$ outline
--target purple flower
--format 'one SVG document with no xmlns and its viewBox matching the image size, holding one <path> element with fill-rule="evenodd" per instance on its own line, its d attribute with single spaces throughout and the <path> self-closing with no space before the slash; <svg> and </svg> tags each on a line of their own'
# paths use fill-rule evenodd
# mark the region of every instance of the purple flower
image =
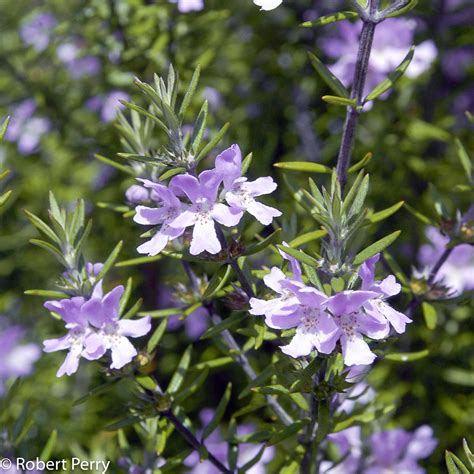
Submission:
<svg viewBox="0 0 474 474">
<path fill-rule="evenodd" d="M 3 392 L 4 388 L 4 382 L 11 377 L 20 377 L 28 375 L 32 372 L 34 364 L 40 355 L 40 350 L 38 346 L 34 344 L 21 344 L 20 341 L 24 334 L 23 329 L 18 326 L 12 326 L 8 325 L 6 319 L 2 317 L 0 319 L 0 396 Z"/>
<path fill-rule="evenodd" d="M 364 340 L 363 334 L 373 339 L 383 339 L 387 334 L 387 324 L 363 312 L 364 305 L 370 300 L 378 296 L 377 292 L 369 291 L 357 291 L 347 290 L 330 297 L 327 302 L 327 308 L 334 318 L 334 321 L 339 328 L 335 336 L 336 340 L 340 340 L 345 365 L 349 366 L 356 365 L 368 365 L 372 363 L 376 357 L 371 351 L 368 345 Z"/>
<path fill-rule="evenodd" d="M 217 237 L 214 221 L 225 226 L 230 227 L 237 225 L 242 217 L 242 211 L 237 208 L 229 207 L 221 203 L 216 202 L 219 183 L 215 170 L 207 170 L 200 173 L 199 178 L 186 174 L 173 177 L 170 183 L 170 188 L 177 196 L 186 196 L 191 203 L 170 223 L 170 227 L 179 231 L 187 227 L 194 226 L 190 250 L 191 255 L 197 255 L 205 251 L 214 255 L 221 251 L 221 245 Z"/>
<path fill-rule="evenodd" d="M 151 189 L 152 193 L 151 197 L 162 206 L 154 208 L 139 205 L 136 209 L 136 213 L 134 217 L 135 222 L 142 225 L 162 225 L 151 239 L 138 247 L 137 252 L 152 256 L 156 255 L 162 251 L 168 243 L 180 236 L 184 233 L 185 227 L 171 227 L 170 224 L 183 213 L 183 206 L 172 190 L 164 185 L 143 179 L 142 181 L 145 187 Z"/>
<path fill-rule="evenodd" d="M 91 361 L 101 358 L 110 348 L 112 360 L 111 369 L 120 369 L 131 361 L 138 353 L 127 337 L 141 337 L 151 330 L 150 317 L 146 317 L 138 320 L 119 320 L 119 303 L 124 290 L 122 286 L 118 286 L 104 296 L 103 296 L 100 282 L 94 289 L 91 298 L 75 297 L 58 301 L 49 301 L 44 304 L 46 308 L 59 314 L 65 322 L 68 333 L 61 338 L 44 341 L 44 352 L 51 352 L 68 349 L 69 353 L 57 373 L 58 378 L 65 374 L 70 375 L 77 371 L 81 357 Z"/>
<path fill-rule="evenodd" d="M 225 465 L 227 464 L 228 449 L 229 445 L 224 439 L 220 429 L 216 429 L 206 440 L 206 446 L 210 452 L 221 462 Z M 219 474 L 221 471 L 216 468 L 211 462 L 207 461 L 200 462 L 199 456 L 198 452 L 194 452 L 184 460 L 184 464 L 189 468 L 186 472 L 190 474 Z M 240 443 L 237 463 L 240 468 L 254 458 L 259 452 L 263 446 L 262 444 Z M 246 471 L 247 474 L 265 474 L 267 471 L 265 465 L 273 459 L 275 452 L 275 447 L 267 447 L 259 461 L 253 467 Z M 212 419 L 214 412 L 212 409 L 203 409 L 200 414 L 201 421 L 204 426 L 208 425 Z M 238 426 L 236 432 L 237 436 L 243 436 L 254 432 L 254 426 L 250 424 Z M 203 433 L 197 432 L 198 436 Z"/>
<path fill-rule="evenodd" d="M 358 471 L 362 455 L 361 427 L 357 426 L 353 426 L 339 432 L 328 435 L 328 440 L 335 444 L 338 449 L 340 458 L 344 458 L 344 460 L 336 465 L 329 461 L 323 461 L 321 464 L 321 473 L 326 474 L 326 472 L 333 474 L 354 474 Z"/>
<path fill-rule="evenodd" d="M 416 21 L 395 18 L 386 20 L 377 26 L 370 58 L 368 75 L 364 91 L 365 95 L 371 90 L 401 63 L 413 43 L 416 26 Z M 328 67 L 346 86 L 351 85 L 353 77 L 362 22 L 350 23 L 346 21 L 336 23 L 336 34 L 324 39 L 321 45 L 325 53 L 337 61 Z M 411 78 L 417 77 L 429 69 L 437 54 L 436 47 L 432 41 L 425 41 L 417 46 L 412 61 L 405 74 Z"/>
<path fill-rule="evenodd" d="M 429 456 L 435 449 L 437 442 L 433 437 L 433 431 L 429 426 L 425 425 L 417 429 L 414 433 L 410 433 L 400 428 L 373 434 L 370 438 L 370 444 L 373 457 L 364 472 L 368 474 L 382 474 L 388 471 L 394 472 L 416 474 L 422 474 L 426 471 L 418 465 L 418 461 Z"/>
<path fill-rule="evenodd" d="M 465 291 L 474 289 L 474 246 L 466 244 L 462 244 L 454 248 L 448 258 L 439 269 L 435 282 L 445 285 L 456 295 L 458 295 Z M 421 246 L 418 256 L 418 260 L 425 268 L 424 273 L 429 273 L 444 251 L 450 239 L 442 235 L 439 230 L 433 227 L 428 227 L 425 234 L 430 243 Z"/>
<path fill-rule="evenodd" d="M 85 106 L 90 110 L 100 113 L 100 115 L 102 122 L 107 123 L 115 120 L 119 111 L 125 107 L 120 101 L 121 100 L 130 101 L 130 96 L 125 92 L 117 90 L 101 96 L 95 96 L 88 99 Z"/>
<path fill-rule="evenodd" d="M 51 125 L 49 120 L 45 118 L 32 116 L 36 110 L 36 103 L 34 99 L 26 99 L 14 107 L 12 111 L 12 117 L 8 128 L 5 135 L 5 140 L 17 143 L 18 150 L 21 154 L 28 155 L 37 150 L 41 137 L 50 130 Z"/>
<path fill-rule="evenodd" d="M 390 275 L 382 281 L 375 281 L 375 265 L 378 261 L 380 256 L 379 253 L 363 263 L 359 270 L 359 276 L 362 281 L 361 289 L 377 292 L 379 295 L 378 297 L 370 300 L 364 304 L 365 313 L 382 322 L 388 321 L 398 334 L 405 332 L 406 324 L 413 322 L 408 317 L 394 309 L 384 301 L 387 298 L 399 294 L 401 289 L 401 285 L 397 283 L 394 276 Z"/>
<path fill-rule="evenodd" d="M 81 52 L 84 48 L 82 41 L 78 40 L 75 42 L 64 43 L 57 48 L 57 56 L 65 65 L 69 73 L 73 79 L 78 80 L 87 77 L 97 76 L 101 69 L 101 65 L 100 61 L 97 57 L 90 55 L 83 55 Z"/>
<path fill-rule="evenodd" d="M 138 185 L 132 185 L 126 190 L 125 195 L 127 201 L 132 204 L 136 205 L 150 200 L 150 193 L 145 187 Z"/>
<path fill-rule="evenodd" d="M 254 181 L 249 182 L 246 177 L 242 177 L 242 156 L 239 146 L 234 144 L 217 156 L 215 163 L 216 172 L 221 176 L 224 184 L 224 193 L 225 199 L 229 205 L 242 211 L 246 211 L 252 215 L 260 222 L 264 225 L 268 225 L 272 222 L 273 218 L 281 216 L 281 212 L 274 208 L 265 205 L 255 200 L 255 197 L 271 193 L 278 187 L 271 177 L 261 177 Z"/>
<path fill-rule="evenodd" d="M 57 23 L 56 18 L 50 13 L 38 13 L 34 17 L 23 24 L 20 28 L 20 36 L 22 40 L 26 45 L 31 46 L 37 51 L 40 52 L 46 49 L 50 42 L 52 30 L 53 30 Z"/>
<path fill-rule="evenodd" d="M 173 4 L 174 3 L 177 3 L 177 7 L 180 12 L 183 13 L 187 13 L 193 11 L 201 11 L 204 7 L 204 0 L 171 0 Z"/>
</svg>

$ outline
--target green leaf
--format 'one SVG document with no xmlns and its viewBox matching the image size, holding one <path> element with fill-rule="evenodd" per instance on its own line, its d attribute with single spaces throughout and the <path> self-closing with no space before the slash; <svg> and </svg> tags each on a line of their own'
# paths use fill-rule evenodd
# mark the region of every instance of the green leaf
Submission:
<svg viewBox="0 0 474 474">
<path fill-rule="evenodd" d="M 149 112 L 143 108 L 133 103 L 131 103 L 127 101 L 119 99 L 119 102 L 123 104 L 126 107 L 131 110 L 133 110 L 146 117 L 150 119 L 160 127 L 164 132 L 168 132 L 168 129 L 164 123 L 156 116 Z"/>
<path fill-rule="evenodd" d="M 8 191 L 7 191 L 0 196 L 0 207 L 2 207 L 7 201 L 10 197 L 12 193 L 12 191 L 10 190 Z"/>
<path fill-rule="evenodd" d="M 468 459 L 471 466 L 472 467 L 474 468 L 474 455 L 471 451 L 465 438 L 463 438 L 463 443 L 462 441 L 464 451 Z"/>
<path fill-rule="evenodd" d="M 415 217 L 421 222 L 424 224 L 429 225 L 434 225 L 433 221 L 431 219 L 415 209 L 408 204 L 404 202 L 404 207 Z"/>
<path fill-rule="evenodd" d="M 166 317 L 178 315 L 183 313 L 183 308 L 181 307 L 178 307 L 174 308 L 170 308 L 162 309 L 151 311 L 144 311 L 137 314 L 140 316 L 145 316 L 149 315 L 153 318 L 166 318 Z"/>
<path fill-rule="evenodd" d="M 209 373 L 209 369 L 205 369 L 200 372 L 197 378 L 186 387 L 186 388 L 176 395 L 175 399 L 176 403 L 180 404 L 186 399 L 198 391 L 205 381 Z"/>
<path fill-rule="evenodd" d="M 24 211 L 31 223 L 41 232 L 51 240 L 61 245 L 61 241 L 52 229 L 41 219 L 25 209 Z"/>
<path fill-rule="evenodd" d="M 179 110 L 178 115 L 180 122 L 182 122 L 185 114 L 189 106 L 196 89 L 199 80 L 200 72 L 200 66 L 198 65 L 195 70 L 182 102 Z"/>
<path fill-rule="evenodd" d="M 209 143 L 208 143 L 200 150 L 195 159 L 197 163 L 198 162 L 202 159 L 206 157 L 209 152 L 219 143 L 227 131 L 230 125 L 229 123 L 225 123 L 224 125 L 214 136 Z"/>
<path fill-rule="evenodd" d="M 309 52 L 309 57 L 312 64 L 315 69 L 321 77 L 326 84 L 335 92 L 337 96 L 349 98 L 349 92 L 337 77 L 332 74 L 328 68 L 313 54 Z"/>
<path fill-rule="evenodd" d="M 387 15 L 387 18 L 391 17 L 395 17 L 403 15 L 408 12 L 414 8 L 415 8 L 418 3 L 418 0 L 408 0 L 407 4 L 401 8 Z"/>
<path fill-rule="evenodd" d="M 178 174 L 183 173 L 187 170 L 184 168 L 180 167 L 178 168 L 173 168 L 167 171 L 160 175 L 159 179 L 161 180 L 159 181 L 164 181 Z"/>
<path fill-rule="evenodd" d="M 435 308 L 430 304 L 426 302 L 422 302 L 422 308 L 425 321 L 427 328 L 431 330 L 435 329 L 437 324 L 437 313 Z"/>
<path fill-rule="evenodd" d="M 255 387 L 251 389 L 251 391 L 262 394 L 269 395 L 285 395 L 290 396 L 290 392 L 287 388 L 280 384 L 273 384 L 275 385 L 271 385 L 259 387 Z"/>
<path fill-rule="evenodd" d="M 2 141 L 6 132 L 10 119 L 10 118 L 8 115 L 7 117 L 2 123 L 0 127 L 0 141 Z"/>
<path fill-rule="evenodd" d="M 354 199 L 348 213 L 349 217 L 355 216 L 359 214 L 362 209 L 368 192 L 369 186 L 369 175 L 365 175 L 360 185 L 356 191 Z M 352 188 L 355 188 L 354 184 Z M 336 199 L 333 200 L 336 201 Z"/>
<path fill-rule="evenodd" d="M 242 175 L 245 175 L 247 172 L 253 160 L 253 153 L 249 153 L 244 159 L 242 163 Z"/>
<path fill-rule="evenodd" d="M 247 473 L 250 469 L 258 463 L 262 457 L 264 452 L 267 447 L 266 445 L 263 445 L 255 456 L 241 467 L 238 471 L 238 474 L 243 474 Z"/>
<path fill-rule="evenodd" d="M 376 212 L 368 216 L 367 218 L 371 223 L 375 223 L 385 219 L 397 212 L 401 207 L 405 204 L 403 200 L 381 211 Z"/>
<path fill-rule="evenodd" d="M 323 173 L 327 174 L 332 172 L 331 168 L 324 165 L 318 163 L 308 162 L 299 162 L 295 161 L 293 162 L 283 162 L 275 163 L 274 166 L 283 170 L 296 171 L 306 172 Z"/>
<path fill-rule="evenodd" d="M 302 420 L 298 420 L 290 425 L 276 432 L 270 439 L 267 444 L 271 446 L 275 445 L 289 438 L 293 438 L 303 427 L 309 423 L 309 419 L 304 419 Z"/>
<path fill-rule="evenodd" d="M 317 267 L 319 266 L 318 261 L 314 258 L 312 257 L 300 250 L 293 249 L 293 248 L 282 245 L 277 245 L 277 247 L 285 253 L 293 257 L 302 263 L 303 263 L 310 266 Z"/>
<path fill-rule="evenodd" d="M 117 163 L 117 162 L 106 157 L 98 154 L 94 154 L 94 158 L 95 158 L 99 161 L 105 164 L 113 167 L 129 175 L 134 176 L 136 176 L 135 175 L 132 169 L 124 165 Z"/>
<path fill-rule="evenodd" d="M 54 246 L 48 242 L 37 239 L 30 239 L 30 243 L 34 245 L 44 249 L 51 253 L 55 258 L 57 258 L 60 263 L 66 266 L 67 266 L 67 262 L 65 260 L 63 255 L 60 250 L 59 250 Z"/>
<path fill-rule="evenodd" d="M 355 99 L 351 99 L 344 97 L 334 96 L 330 95 L 326 95 L 321 97 L 323 101 L 328 103 L 332 105 L 334 105 L 346 107 L 356 107 L 357 103 Z"/>
<path fill-rule="evenodd" d="M 217 407 L 213 417 L 209 424 L 205 427 L 202 436 L 202 440 L 205 440 L 218 426 L 224 414 L 228 404 L 231 396 L 232 384 L 229 382 L 223 395 Z"/>
<path fill-rule="evenodd" d="M 371 152 L 369 152 L 359 161 L 353 165 L 348 169 L 348 174 L 353 173 L 358 171 L 363 168 L 371 161 L 372 157 L 373 156 Z"/>
<path fill-rule="evenodd" d="M 456 137 L 455 143 L 459 159 L 468 179 L 468 182 L 472 182 L 472 175 L 473 171 L 472 166 L 472 162 L 460 140 Z"/>
<path fill-rule="evenodd" d="M 167 388 L 166 392 L 172 395 L 178 392 L 184 380 L 184 378 L 189 367 L 191 359 L 192 346 L 188 346 L 183 355 L 173 376 Z"/>
<path fill-rule="evenodd" d="M 151 391 L 155 391 L 157 387 L 156 383 L 151 377 L 143 375 L 137 375 L 135 379 L 138 384 L 142 387 L 146 389 Z"/>
<path fill-rule="evenodd" d="M 214 274 L 211 279 L 203 295 L 202 294 L 202 299 L 208 299 L 211 297 L 223 288 L 227 282 L 229 278 L 232 273 L 232 267 L 229 265 L 222 265 Z"/>
<path fill-rule="evenodd" d="M 109 381 L 94 388 L 89 390 L 87 394 L 74 401 L 72 405 L 74 407 L 82 404 L 86 402 L 90 399 L 107 392 L 108 391 L 115 386 L 119 379 L 114 379 L 116 380 Z"/>
<path fill-rule="evenodd" d="M 237 398 L 241 399 L 251 394 L 252 389 L 257 387 L 265 382 L 271 377 L 276 374 L 277 367 L 273 364 L 269 364 L 268 366 L 259 373 L 255 379 L 251 380 L 248 384 L 242 391 Z"/>
<path fill-rule="evenodd" d="M 386 236 L 372 244 L 356 255 L 354 259 L 354 265 L 358 265 L 362 263 L 374 255 L 382 251 L 390 245 L 397 239 L 401 232 L 402 231 L 398 230 Z"/>
<path fill-rule="evenodd" d="M 49 437 L 47 442 L 42 451 L 39 457 L 40 461 L 46 462 L 50 459 L 51 455 L 56 444 L 57 438 L 57 431 L 58 430 L 54 429 Z"/>
<path fill-rule="evenodd" d="M 321 26 L 329 24 L 351 18 L 355 18 L 359 16 L 356 12 L 348 11 L 344 11 L 342 12 L 338 12 L 334 14 L 323 16 L 317 19 L 312 21 L 308 21 L 301 24 L 302 27 L 308 27 Z"/>
<path fill-rule="evenodd" d="M 123 261 L 116 263 L 115 267 L 121 267 L 134 266 L 144 264 L 152 263 L 162 259 L 164 257 L 161 255 L 156 255 L 158 256 L 148 257 L 140 257 Z"/>
<path fill-rule="evenodd" d="M 234 362 L 234 359 L 231 357 L 221 357 L 214 359 L 201 362 L 200 362 L 191 367 L 192 370 L 199 370 L 197 371 L 208 369 L 218 368 L 229 364 Z"/>
<path fill-rule="evenodd" d="M 463 466 L 466 470 L 466 471 L 462 470 L 462 468 L 458 468 L 456 461 L 455 463 L 455 459 L 456 457 L 461 464 L 463 463 L 451 452 L 446 450 L 445 453 L 445 457 L 446 465 L 448 470 L 448 474 L 463 474 L 467 471 L 467 474 L 469 474 L 469 471 L 465 468 L 464 464 Z"/>
<path fill-rule="evenodd" d="M 375 99 L 385 92 L 392 88 L 395 83 L 404 73 L 410 64 L 414 54 L 415 48 L 416 47 L 412 46 L 408 53 L 398 67 L 385 79 L 372 90 L 367 96 L 364 100 L 364 102 L 370 101 Z"/>
<path fill-rule="evenodd" d="M 127 417 L 122 419 L 118 421 L 108 425 L 103 428 L 104 431 L 114 431 L 118 430 L 127 426 L 133 425 L 140 422 L 140 417 L 136 416 L 129 416 Z"/>
<path fill-rule="evenodd" d="M 207 121 L 208 109 L 208 104 L 207 99 L 203 104 L 201 108 L 196 121 L 193 128 L 193 134 L 191 140 L 191 149 L 195 155 L 197 154 L 204 132 Z"/>
<path fill-rule="evenodd" d="M 59 299 L 64 298 L 70 298 L 68 297 L 70 296 L 65 293 L 56 291 L 46 290 L 37 289 L 34 289 L 30 290 L 25 290 L 24 294 L 32 296 L 40 296 L 42 297 Z"/>
<path fill-rule="evenodd" d="M 114 264 L 119 254 L 123 244 L 123 241 L 120 241 L 115 247 L 105 262 L 103 267 L 99 273 L 96 278 L 96 281 L 98 281 L 104 278 L 104 277 Z"/>
<path fill-rule="evenodd" d="M 149 340 L 147 344 L 147 351 L 148 353 L 152 353 L 156 348 L 161 340 L 166 330 L 167 326 L 167 320 L 163 320 L 158 326 Z"/>
<path fill-rule="evenodd" d="M 207 339 L 215 336 L 219 334 L 223 331 L 235 326 L 241 323 L 247 316 L 246 314 L 235 313 L 235 314 L 231 316 L 226 318 L 221 322 L 207 329 L 200 339 Z"/>
<path fill-rule="evenodd" d="M 385 359 L 397 362 L 411 362 L 427 357 L 429 354 L 429 350 L 426 349 L 421 351 L 409 353 L 394 353 L 384 355 Z"/>
<path fill-rule="evenodd" d="M 303 234 L 289 242 L 289 245 L 293 248 L 301 246 L 306 244 L 315 240 L 317 240 L 327 235 L 327 231 L 324 229 L 320 229 L 315 231 L 314 231 Z"/>
<path fill-rule="evenodd" d="M 281 228 L 278 228 L 271 234 L 263 240 L 246 248 L 242 255 L 246 256 L 253 255 L 262 251 L 269 246 L 272 245 L 279 240 L 281 232 Z"/>
</svg>

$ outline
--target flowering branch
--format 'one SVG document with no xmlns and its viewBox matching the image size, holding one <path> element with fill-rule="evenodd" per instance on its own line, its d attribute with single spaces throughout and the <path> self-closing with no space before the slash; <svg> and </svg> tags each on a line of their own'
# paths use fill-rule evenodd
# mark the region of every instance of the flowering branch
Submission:
<svg viewBox="0 0 474 474">
<path fill-rule="evenodd" d="M 353 108 L 348 106 L 343 131 L 343 135 L 338 156 L 337 165 L 337 178 L 343 191 L 347 180 L 347 173 L 355 140 L 355 134 L 359 117 L 361 112 L 362 99 L 368 68 L 376 24 L 374 17 L 378 6 L 379 0 L 369 0 L 368 7 L 369 16 L 365 11 L 361 16 L 363 23 L 358 52 L 352 84 L 350 99 L 355 100 L 356 104 Z"/>
</svg>

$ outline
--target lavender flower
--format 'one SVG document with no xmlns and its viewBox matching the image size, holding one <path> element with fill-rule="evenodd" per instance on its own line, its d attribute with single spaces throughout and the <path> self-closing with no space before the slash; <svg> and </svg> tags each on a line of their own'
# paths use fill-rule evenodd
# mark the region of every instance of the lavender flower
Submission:
<svg viewBox="0 0 474 474">
<path fill-rule="evenodd" d="M 126 337 L 141 337 L 151 330 L 150 317 L 146 317 L 138 320 L 119 320 L 119 302 L 124 290 L 122 286 L 118 286 L 103 297 L 101 282 L 95 286 L 92 296 L 88 299 L 81 297 L 75 297 L 58 301 L 49 301 L 44 304 L 46 308 L 59 314 L 65 322 L 68 332 L 64 337 L 44 341 L 44 352 L 52 352 L 68 349 L 69 351 L 64 362 L 57 372 L 58 378 L 65 374 L 71 375 L 77 371 L 81 357 L 90 360 L 96 360 L 100 358 L 110 349 L 112 358 L 111 369 L 120 369 L 131 361 L 138 352 Z"/>
<path fill-rule="evenodd" d="M 220 252 L 221 246 L 216 233 L 214 221 L 228 227 L 237 226 L 242 216 L 242 211 L 237 208 L 229 207 L 221 203 L 216 202 L 219 183 L 214 170 L 202 171 L 198 178 L 187 174 L 173 177 L 170 183 L 170 188 L 178 195 L 187 197 L 191 203 L 170 225 L 174 230 L 192 226 L 194 227 L 190 250 L 191 255 L 197 255 L 205 251 L 214 254 Z"/>
<path fill-rule="evenodd" d="M 145 187 L 152 190 L 152 199 L 162 206 L 155 208 L 141 206 L 137 206 L 134 221 L 139 224 L 144 225 L 161 225 L 161 227 L 150 240 L 139 246 L 137 252 L 152 256 L 156 255 L 162 251 L 168 243 L 180 236 L 184 233 L 185 227 L 171 227 L 171 223 L 183 213 L 183 206 L 172 190 L 165 186 L 148 180 L 141 180 Z"/>
<path fill-rule="evenodd" d="M 92 97 L 86 103 L 86 107 L 91 110 L 100 114 L 102 122 L 108 123 L 116 119 L 119 110 L 123 109 L 124 105 L 120 101 L 122 100 L 129 101 L 130 97 L 125 91 L 116 90 L 104 95 Z"/>
<path fill-rule="evenodd" d="M 446 286 L 451 290 L 453 294 L 458 295 L 465 291 L 474 289 L 474 249 L 473 245 L 463 244 L 454 248 L 448 258 L 439 269 L 435 282 L 440 283 Z M 428 273 L 439 259 L 446 248 L 449 241 L 448 237 L 442 235 L 439 230 L 433 227 L 428 227 L 425 234 L 430 243 L 422 245 L 419 252 L 418 257 L 419 262 L 425 267 L 424 273 Z"/>
<path fill-rule="evenodd" d="M 24 334 L 24 330 L 18 326 L 12 326 L 8 324 L 5 318 L 1 317 L 0 320 L 0 395 L 2 395 L 4 388 L 4 384 L 7 379 L 11 377 L 20 377 L 29 375 L 32 372 L 34 364 L 40 355 L 40 350 L 38 346 L 34 344 L 21 344 L 20 341 Z"/>
<path fill-rule="evenodd" d="M 271 193 L 278 187 L 271 177 L 263 177 L 251 182 L 248 181 L 246 177 L 242 177 L 242 157 L 240 149 L 238 145 L 233 145 L 217 156 L 215 164 L 216 171 L 222 178 L 224 185 L 224 191 L 225 199 L 230 206 L 248 212 L 264 225 L 268 225 L 272 222 L 273 218 L 281 216 L 281 211 L 256 201 L 255 197 Z"/>
<path fill-rule="evenodd" d="M 433 437 L 433 431 L 428 425 L 423 425 L 412 434 L 400 428 L 373 434 L 370 439 L 370 443 L 371 451 L 373 456 L 369 462 L 369 466 L 363 471 L 368 474 L 382 474 L 388 471 L 401 473 L 420 474 L 426 473 L 424 469 L 418 465 L 418 461 L 429 456 L 435 449 L 437 442 Z"/>
<path fill-rule="evenodd" d="M 22 25 L 19 33 L 22 40 L 26 45 L 31 46 L 37 51 L 40 52 L 44 51 L 50 43 L 52 31 L 57 23 L 55 16 L 53 14 L 46 12 L 48 13 L 39 13 Z"/>
<path fill-rule="evenodd" d="M 225 465 L 227 462 L 227 454 L 229 445 L 224 439 L 221 431 L 217 428 L 206 440 L 206 446 L 211 453 L 220 461 Z M 194 452 L 184 460 L 184 464 L 190 469 L 186 471 L 190 474 L 219 474 L 221 471 L 214 466 L 211 462 L 207 461 L 200 462 L 198 453 Z M 238 466 L 243 466 L 257 455 L 263 445 L 246 443 L 239 444 Z M 265 474 L 267 471 L 265 465 L 273 459 L 275 451 L 274 447 L 267 447 L 261 458 L 253 467 L 246 471 L 247 474 Z M 204 427 L 211 422 L 215 410 L 209 409 L 203 409 L 200 414 L 201 421 Z M 250 424 L 237 426 L 236 435 L 241 436 L 249 434 L 254 431 L 254 426 Z"/>
<path fill-rule="evenodd" d="M 186 13 L 194 11 L 199 11 L 203 9 L 204 7 L 204 0 L 171 0 L 172 3 L 177 3 L 177 7 L 180 13 Z"/>
<path fill-rule="evenodd" d="M 254 4 L 261 7 L 260 9 L 265 11 L 269 11 L 274 9 L 281 5 L 283 1 L 284 0 L 253 0 Z"/>
<path fill-rule="evenodd" d="M 361 289 L 378 292 L 379 296 L 370 300 L 364 305 L 365 313 L 382 322 L 386 319 L 398 334 L 405 332 L 406 324 L 413 322 L 408 317 L 394 309 L 384 301 L 387 298 L 399 294 L 401 289 L 401 285 L 397 283 L 394 276 L 390 275 L 382 281 L 375 281 L 375 264 L 378 262 L 380 255 L 378 254 L 364 262 L 359 271 L 359 276 L 362 281 Z"/>
<path fill-rule="evenodd" d="M 81 78 L 95 76 L 101 71 L 101 64 L 99 58 L 91 55 L 84 55 L 80 52 L 85 48 L 78 39 L 76 42 L 64 43 L 57 48 L 57 55 L 66 67 L 71 77 L 76 80 L 83 79 Z"/>
<path fill-rule="evenodd" d="M 416 26 L 416 21 L 395 18 L 386 20 L 378 25 L 376 29 L 371 54 L 368 74 L 364 94 L 369 92 L 402 62 L 413 42 Z M 349 86 L 353 78 L 362 22 L 350 23 L 346 21 L 336 23 L 336 34 L 324 39 L 321 45 L 325 53 L 337 61 L 328 67 L 345 85 Z M 409 78 L 415 78 L 429 69 L 437 54 L 436 47 L 432 41 L 427 40 L 417 46 L 411 63 L 405 73 Z"/>
<path fill-rule="evenodd" d="M 368 474 L 383 474 L 388 472 L 412 474 L 422 474 L 426 471 L 418 465 L 418 461 L 429 456 L 435 449 L 437 442 L 433 437 L 433 431 L 429 426 L 423 425 L 412 434 L 400 428 L 372 434 L 369 440 L 370 452 L 362 457 L 362 450 L 363 444 L 360 427 L 352 427 L 330 435 L 327 438 L 338 447 L 340 457 L 345 459 L 340 463 L 335 465 L 329 461 L 322 461 L 321 466 L 322 474 L 329 472 L 333 474 L 354 474 L 359 471 Z"/>
<path fill-rule="evenodd" d="M 25 99 L 13 108 L 11 121 L 5 135 L 5 140 L 17 143 L 18 151 L 24 155 L 28 155 L 36 151 L 40 142 L 41 137 L 51 129 L 51 123 L 47 118 L 37 117 L 33 115 L 37 107 L 34 99 Z"/>
<path fill-rule="evenodd" d="M 127 201 L 131 204 L 137 205 L 150 200 L 150 193 L 145 187 L 138 185 L 132 185 L 126 190 L 125 195 Z"/>
</svg>

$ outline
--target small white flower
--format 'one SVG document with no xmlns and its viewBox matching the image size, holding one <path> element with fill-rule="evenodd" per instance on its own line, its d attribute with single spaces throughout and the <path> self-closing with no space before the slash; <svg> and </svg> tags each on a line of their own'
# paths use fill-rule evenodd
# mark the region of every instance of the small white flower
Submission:
<svg viewBox="0 0 474 474">
<path fill-rule="evenodd" d="M 283 0 L 253 0 L 254 4 L 261 7 L 261 10 L 268 11 L 272 10 L 276 8 L 281 5 Z"/>
</svg>

